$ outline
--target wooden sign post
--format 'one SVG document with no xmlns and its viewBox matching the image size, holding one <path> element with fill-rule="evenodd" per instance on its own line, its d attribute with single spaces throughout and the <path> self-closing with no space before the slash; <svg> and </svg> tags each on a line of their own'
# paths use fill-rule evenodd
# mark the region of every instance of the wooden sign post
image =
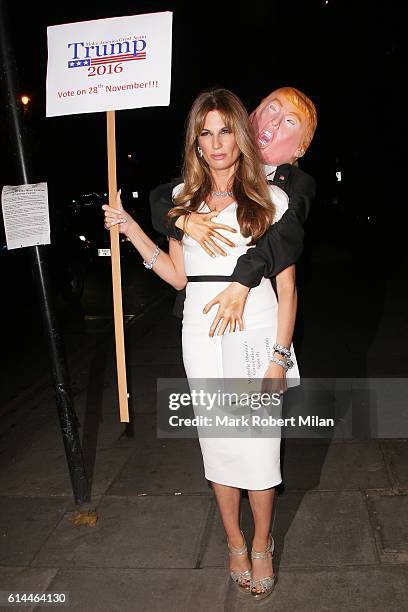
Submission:
<svg viewBox="0 0 408 612">
<path fill-rule="evenodd" d="M 126 373 L 123 317 L 120 256 L 119 226 L 117 225 L 110 230 L 113 298 L 115 337 L 118 388 L 120 420 L 122 422 L 129 422 L 128 401 Z M 117 192 L 116 155 L 115 111 L 107 111 L 107 143 L 108 167 L 109 205 L 116 208 Z"/>
</svg>

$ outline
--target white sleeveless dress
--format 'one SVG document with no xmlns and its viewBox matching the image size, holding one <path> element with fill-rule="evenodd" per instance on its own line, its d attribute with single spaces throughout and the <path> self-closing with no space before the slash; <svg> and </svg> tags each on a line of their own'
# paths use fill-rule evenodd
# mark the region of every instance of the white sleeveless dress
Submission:
<svg viewBox="0 0 408 612">
<path fill-rule="evenodd" d="M 250 490 L 261 490 L 276 486 L 281 482 L 280 461 L 280 437 L 264 438 L 229 438 L 199 437 L 203 460 L 205 477 L 212 482 Z M 216 305 L 206 315 L 202 313 L 204 305 L 229 285 L 230 281 L 213 281 L 209 282 L 187 282 L 182 325 L 182 346 L 184 367 L 188 379 L 223 378 L 222 368 L 220 336 L 208 337 L 209 329 L 217 311 Z M 247 251 L 250 238 L 242 236 L 236 215 L 237 205 L 234 201 L 217 215 L 217 221 L 237 229 L 236 234 L 222 230 L 217 230 L 237 245 L 230 247 L 221 242 L 223 250 L 227 252 L 227 256 L 219 255 L 212 257 L 206 253 L 198 243 L 187 235 L 182 240 L 186 276 L 207 275 L 231 275 L 235 267 L 238 258 Z M 250 290 L 243 314 L 244 330 L 277 326 L 278 305 L 275 293 L 269 279 L 263 278 L 258 286 Z M 281 217 L 288 205 L 288 197 L 278 186 L 270 186 L 272 200 L 276 207 L 275 222 Z M 208 204 L 203 203 L 198 212 L 209 212 Z"/>
</svg>

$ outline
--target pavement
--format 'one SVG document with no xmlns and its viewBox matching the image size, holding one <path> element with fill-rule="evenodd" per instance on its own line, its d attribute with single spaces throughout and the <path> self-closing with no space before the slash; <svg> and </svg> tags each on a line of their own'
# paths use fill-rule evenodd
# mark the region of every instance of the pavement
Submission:
<svg viewBox="0 0 408 612">
<path fill-rule="evenodd" d="M 156 378 L 161 377 L 183 377 L 179 321 L 170 315 L 173 295 L 164 294 L 126 326 L 127 361 L 131 424 L 119 423 L 112 329 L 105 328 L 94 334 L 80 360 L 70 355 L 70 368 L 75 408 L 81 424 L 80 435 L 91 487 L 91 501 L 78 508 L 74 501 L 51 387 L 46 385 L 17 400 L 0 421 L 0 591 L 68 592 L 70 611 L 143 612 L 245 612 L 259 609 L 286 612 L 360 611 L 397 612 L 408 609 L 408 439 L 285 439 L 283 463 L 283 487 L 277 497 L 273 530 L 276 546 L 274 566 L 278 579 L 274 594 L 264 602 L 252 602 L 234 588 L 229 579 L 226 540 L 212 491 L 204 477 L 200 450 L 197 439 L 165 439 L 156 437 Z M 379 300 L 383 304 L 392 296 L 385 318 L 375 306 L 359 330 L 342 316 L 344 302 L 353 294 L 353 317 L 362 313 L 363 305 L 355 286 L 349 284 L 345 297 L 342 282 L 324 285 L 325 304 L 320 301 L 324 268 L 306 279 L 300 305 L 299 358 L 308 377 L 313 375 L 313 365 L 328 342 L 336 348 L 322 361 L 323 376 L 329 376 L 346 361 L 342 375 L 379 375 L 385 341 L 395 329 L 407 333 L 402 290 L 397 275 L 389 279 L 389 289 Z M 397 376 L 402 376 L 406 365 L 406 343 L 385 345 Z M 78 510 L 97 512 L 97 525 L 74 525 L 71 520 Z M 250 543 L 252 528 L 248 499 L 244 494 L 241 509 L 243 531 Z M 313 257 L 333 267 L 328 250 L 323 259 L 316 249 Z M 16 606 L 20 610 L 43 610 L 46 606 Z M 336 253 L 339 275 L 345 264 Z"/>
</svg>

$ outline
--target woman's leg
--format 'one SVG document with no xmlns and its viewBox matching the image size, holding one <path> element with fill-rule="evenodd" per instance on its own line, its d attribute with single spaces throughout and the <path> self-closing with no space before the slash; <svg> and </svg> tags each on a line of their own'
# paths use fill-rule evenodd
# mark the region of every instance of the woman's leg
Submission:
<svg viewBox="0 0 408 612">
<path fill-rule="evenodd" d="M 212 482 L 212 486 L 215 494 L 221 517 L 227 536 L 230 546 L 237 548 L 242 547 L 244 543 L 240 529 L 239 520 L 239 511 L 241 492 L 239 488 L 219 484 Z M 240 571 L 249 570 L 251 566 L 248 555 L 230 555 L 230 570 L 235 571 Z"/>
<path fill-rule="evenodd" d="M 254 550 L 258 552 L 263 552 L 267 548 L 269 541 L 268 537 L 271 527 L 272 514 L 275 489 L 270 488 L 263 490 L 249 490 L 248 494 L 254 520 L 254 536 L 252 544 Z M 270 554 L 267 560 L 255 559 L 252 562 L 253 579 L 259 579 L 267 576 L 271 576 L 273 572 L 272 559 Z"/>
</svg>

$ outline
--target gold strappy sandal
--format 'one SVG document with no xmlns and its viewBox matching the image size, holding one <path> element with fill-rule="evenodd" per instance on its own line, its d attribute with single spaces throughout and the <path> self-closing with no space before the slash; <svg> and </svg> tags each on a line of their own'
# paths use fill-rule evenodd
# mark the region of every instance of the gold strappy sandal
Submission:
<svg viewBox="0 0 408 612">
<path fill-rule="evenodd" d="M 274 575 L 258 579 L 251 578 L 250 589 L 251 594 L 254 600 L 260 600 L 264 599 L 270 595 L 274 589 L 276 582 L 276 577 Z M 251 551 L 251 559 L 260 559 L 267 560 L 270 553 L 272 557 L 274 553 L 274 542 L 273 538 L 269 533 L 269 544 L 264 552 Z M 261 587 L 261 591 L 257 590 Z"/>
<path fill-rule="evenodd" d="M 232 580 L 241 593 L 250 594 L 252 575 L 251 570 L 230 570 L 230 576 Z M 247 553 L 247 548 L 244 535 L 241 530 L 244 543 L 242 547 L 237 548 L 230 546 L 227 539 L 229 554 L 233 556 L 235 555 L 238 556 L 243 555 Z"/>
</svg>

